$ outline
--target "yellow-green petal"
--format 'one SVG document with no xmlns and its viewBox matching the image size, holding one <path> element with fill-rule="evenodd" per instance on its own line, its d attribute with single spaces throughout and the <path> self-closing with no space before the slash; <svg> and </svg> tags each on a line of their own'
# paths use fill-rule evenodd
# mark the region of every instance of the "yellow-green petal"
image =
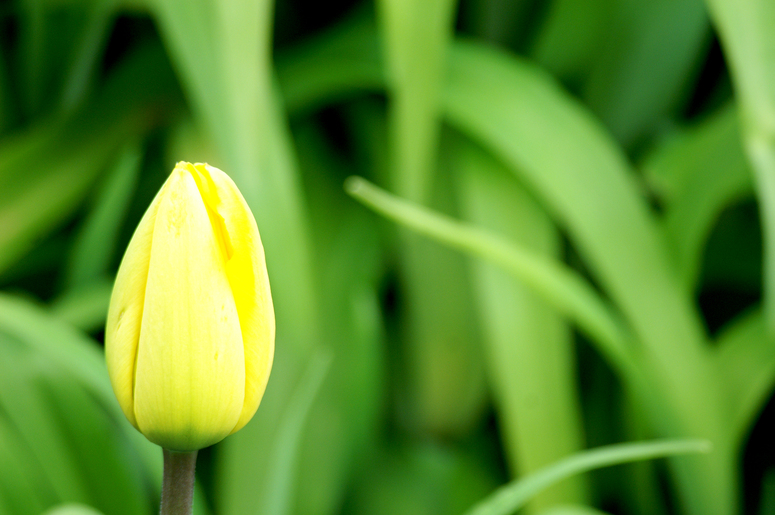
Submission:
<svg viewBox="0 0 775 515">
<path fill-rule="evenodd" d="M 207 199 L 222 220 L 226 230 L 232 258 L 226 263 L 226 270 L 239 316 L 243 339 L 246 371 L 245 395 L 244 404 L 239 420 L 232 432 L 239 430 L 253 417 L 263 396 L 273 363 L 275 331 L 275 319 L 263 247 L 255 220 L 247 204 L 233 181 L 223 171 L 208 165 L 195 165 L 198 171 L 211 181 L 215 194 Z"/>
<path fill-rule="evenodd" d="M 141 220 L 130 241 L 118 271 L 110 302 L 105 334 L 106 342 L 105 349 L 107 366 L 112 385 L 118 401 L 125 415 L 132 425 L 139 429 L 134 414 L 134 388 L 136 355 L 140 334 L 154 225 L 159 202 L 164 190 L 162 187 Z"/>
<path fill-rule="evenodd" d="M 172 173 L 162 194 L 156 213 L 137 357 L 134 397 L 134 410 L 138 428 L 150 440 L 168 449 L 181 451 L 199 449 L 219 441 L 230 433 L 239 420 L 245 397 L 245 361 L 240 323 L 227 274 L 223 243 L 218 236 L 190 169 L 180 164 Z"/>
</svg>

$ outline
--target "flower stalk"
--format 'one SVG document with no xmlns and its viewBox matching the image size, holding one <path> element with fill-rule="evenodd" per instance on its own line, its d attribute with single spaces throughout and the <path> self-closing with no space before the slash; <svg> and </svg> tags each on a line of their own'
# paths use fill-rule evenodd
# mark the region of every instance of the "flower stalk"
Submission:
<svg viewBox="0 0 775 515">
<path fill-rule="evenodd" d="M 177 452 L 163 449 L 163 475 L 160 515 L 192 515 L 196 460 L 198 451 L 184 452 Z"/>
</svg>

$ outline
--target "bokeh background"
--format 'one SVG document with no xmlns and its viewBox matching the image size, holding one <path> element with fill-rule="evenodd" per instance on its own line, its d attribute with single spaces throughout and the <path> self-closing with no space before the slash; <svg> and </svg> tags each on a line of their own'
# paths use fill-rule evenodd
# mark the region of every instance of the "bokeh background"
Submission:
<svg viewBox="0 0 775 515">
<path fill-rule="evenodd" d="M 775 514 L 775 407 L 769 401 L 775 376 L 775 6 L 770 0 L 364 0 L 128 0 L 4 0 L 0 10 L 0 514 L 36 515 L 63 503 L 79 503 L 110 515 L 143 515 L 157 512 L 162 452 L 130 428 L 111 393 L 103 358 L 103 327 L 114 274 L 135 225 L 177 160 L 208 162 L 231 174 L 254 211 L 264 242 L 277 315 L 277 356 L 265 398 L 254 420 L 243 430 L 200 454 L 195 511 L 201 515 L 461 514 L 504 483 L 590 447 L 664 437 L 703 438 L 714 444 L 709 455 L 627 465 L 575 477 L 539 494 L 524 510 L 533 514 Z M 395 197 L 362 186 L 348 196 L 343 183 L 351 175 L 364 177 Z"/>
</svg>

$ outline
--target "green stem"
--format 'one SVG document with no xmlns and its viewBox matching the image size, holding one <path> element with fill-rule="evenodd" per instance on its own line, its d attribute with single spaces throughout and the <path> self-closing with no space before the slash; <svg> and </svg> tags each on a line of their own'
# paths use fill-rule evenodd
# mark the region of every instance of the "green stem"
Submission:
<svg viewBox="0 0 775 515">
<path fill-rule="evenodd" d="M 164 449 L 163 454 L 164 463 L 160 515 L 191 515 L 192 511 L 196 460 L 198 451 L 186 452 L 177 452 Z"/>
</svg>

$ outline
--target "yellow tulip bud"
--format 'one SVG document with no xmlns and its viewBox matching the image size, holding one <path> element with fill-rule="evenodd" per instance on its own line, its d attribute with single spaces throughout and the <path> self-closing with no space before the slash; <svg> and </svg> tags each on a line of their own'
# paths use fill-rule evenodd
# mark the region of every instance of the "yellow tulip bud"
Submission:
<svg viewBox="0 0 775 515">
<path fill-rule="evenodd" d="M 210 446 L 243 427 L 254 416 L 264 392 L 273 360 L 275 328 L 273 308 L 262 245 L 254 217 L 234 183 L 224 172 L 207 164 L 179 163 L 154 199 L 132 237 L 117 274 L 106 325 L 106 360 L 113 388 L 126 418 L 149 440 L 169 450 L 190 451 Z"/>
</svg>

